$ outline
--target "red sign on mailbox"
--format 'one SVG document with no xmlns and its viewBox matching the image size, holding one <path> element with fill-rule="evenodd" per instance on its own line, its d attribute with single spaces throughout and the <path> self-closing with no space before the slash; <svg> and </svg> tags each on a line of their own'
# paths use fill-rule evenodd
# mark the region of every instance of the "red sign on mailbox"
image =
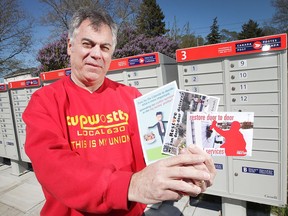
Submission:
<svg viewBox="0 0 288 216">
<path fill-rule="evenodd" d="M 148 66 L 152 65 L 159 64 L 159 55 L 157 52 L 153 52 L 155 53 L 152 53 L 140 55 L 133 56 L 122 58 L 112 60 L 110 66 L 109 71 L 116 70 L 125 69 L 135 67 L 139 67 Z"/>
<path fill-rule="evenodd" d="M 8 83 L 8 88 L 11 89 L 24 88 L 37 87 L 41 85 L 40 80 L 39 78 L 29 78 L 31 79 L 23 80 L 13 81 Z"/>
<path fill-rule="evenodd" d="M 263 52 L 281 50 L 286 49 L 287 45 L 287 34 L 280 34 L 278 35 L 274 35 L 262 37 L 243 40 L 239 40 L 231 42 L 202 46 L 187 48 L 176 50 L 176 62 L 182 62 L 196 60 L 224 57 L 238 55 L 246 54 Z"/>
<path fill-rule="evenodd" d="M 42 81 L 47 81 L 56 80 L 69 75 L 71 74 L 71 69 L 69 68 L 65 68 L 63 69 L 55 70 L 47 72 L 44 72 L 40 73 L 40 77 Z"/>
</svg>

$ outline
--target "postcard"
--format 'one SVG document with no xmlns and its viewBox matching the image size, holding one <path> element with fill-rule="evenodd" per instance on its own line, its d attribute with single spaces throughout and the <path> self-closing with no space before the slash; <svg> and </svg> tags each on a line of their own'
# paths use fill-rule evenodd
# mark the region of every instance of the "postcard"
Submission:
<svg viewBox="0 0 288 216">
<path fill-rule="evenodd" d="M 208 153 L 214 156 L 252 156 L 253 129 L 254 121 L 254 112 L 215 112 L 209 113 L 195 112 L 193 113 L 189 113 L 187 117 L 187 142 L 195 144 L 201 147 Z"/>
<path fill-rule="evenodd" d="M 189 91 L 181 90 L 177 89 L 175 92 L 174 98 L 171 109 L 170 115 L 168 120 L 167 129 L 165 134 L 164 141 L 162 148 L 162 153 L 169 155 L 177 155 L 181 149 L 187 147 L 186 140 L 186 131 L 187 115 L 191 112 L 200 112 L 207 113 L 217 111 L 219 104 L 220 99 L 217 97 L 210 96 L 203 94 L 198 93 Z"/>
<path fill-rule="evenodd" d="M 164 158 L 168 156 L 161 153 L 164 138 L 170 114 L 174 96 L 176 90 L 178 89 L 176 81 L 174 81 L 149 92 L 134 100 L 136 111 L 141 142 L 142 147 L 145 159 L 147 165 L 156 161 Z"/>
</svg>

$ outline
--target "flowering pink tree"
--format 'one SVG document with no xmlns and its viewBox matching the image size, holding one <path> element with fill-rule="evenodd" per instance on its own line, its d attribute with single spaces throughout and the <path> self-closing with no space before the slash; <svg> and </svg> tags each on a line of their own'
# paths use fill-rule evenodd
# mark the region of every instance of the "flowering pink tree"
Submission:
<svg viewBox="0 0 288 216">
<path fill-rule="evenodd" d="M 60 39 L 53 42 L 49 43 L 46 45 L 39 51 L 36 59 L 42 64 L 38 67 L 38 73 L 43 72 L 69 67 L 69 57 L 67 54 L 67 33 L 66 33 L 62 35 Z"/>
<path fill-rule="evenodd" d="M 172 39 L 165 36 L 160 36 L 150 37 L 146 36 L 143 34 L 137 34 L 135 29 L 128 27 L 124 28 L 119 34 L 118 41 L 119 39 L 118 45 L 116 48 L 114 55 L 115 58 L 119 58 L 142 54 L 154 52 L 159 52 L 173 58 L 175 58 L 175 53 L 177 48 L 178 49 L 180 44 L 176 41 Z"/>
</svg>

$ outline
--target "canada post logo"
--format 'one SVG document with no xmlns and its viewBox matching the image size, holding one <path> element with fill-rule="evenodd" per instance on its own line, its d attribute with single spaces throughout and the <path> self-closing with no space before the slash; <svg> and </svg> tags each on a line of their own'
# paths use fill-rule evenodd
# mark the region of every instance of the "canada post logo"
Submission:
<svg viewBox="0 0 288 216">
<path fill-rule="evenodd" d="M 143 56 L 131 58 L 128 59 L 129 66 L 133 66 L 146 64 L 155 63 L 156 61 L 156 56 L 154 55 L 149 55 L 147 56 Z"/>
<path fill-rule="evenodd" d="M 65 76 L 69 76 L 71 73 L 71 69 L 67 69 L 66 71 L 65 69 Z"/>
<path fill-rule="evenodd" d="M 253 43 L 253 48 L 257 50 L 257 49 L 261 49 L 262 48 L 262 44 L 261 41 L 257 41 Z"/>
<path fill-rule="evenodd" d="M 279 37 L 274 37 L 276 38 L 272 38 L 260 40 L 253 40 L 245 42 L 235 44 L 237 53 L 242 52 L 247 52 L 251 51 L 262 50 L 264 51 L 264 46 L 266 51 L 274 48 L 278 48 L 281 47 L 281 38 Z"/>
<path fill-rule="evenodd" d="M 5 91 L 6 89 L 6 85 L 0 85 L 0 91 Z"/>
<path fill-rule="evenodd" d="M 32 80 L 28 80 L 25 82 L 25 86 L 38 86 L 39 84 L 38 80 L 36 79 Z"/>
</svg>

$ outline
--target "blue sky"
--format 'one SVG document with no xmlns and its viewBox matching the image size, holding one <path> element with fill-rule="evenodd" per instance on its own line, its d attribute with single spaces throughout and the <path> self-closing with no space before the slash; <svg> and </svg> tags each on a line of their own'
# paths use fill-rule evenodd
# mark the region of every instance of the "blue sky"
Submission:
<svg viewBox="0 0 288 216">
<path fill-rule="evenodd" d="M 266 21 L 268 22 L 273 16 L 275 12 L 275 8 L 271 4 L 271 0 L 175 0 L 157 0 L 157 2 L 160 6 L 165 16 L 166 27 L 172 26 L 175 16 L 177 24 L 180 27 L 189 22 L 191 30 L 197 35 L 202 35 L 206 36 L 210 31 L 210 27 L 213 23 L 213 19 L 217 17 L 220 30 L 224 28 L 233 31 L 239 31 L 242 29 L 242 25 L 252 19 L 260 24 Z"/>
<path fill-rule="evenodd" d="M 172 27 L 175 17 L 178 28 L 182 28 L 184 24 L 189 23 L 191 32 L 197 35 L 201 35 L 205 37 L 210 31 L 210 27 L 213 23 L 213 19 L 217 17 L 220 30 L 224 28 L 233 31 L 240 31 L 244 23 L 248 22 L 249 19 L 256 21 L 261 25 L 265 22 L 269 22 L 275 13 L 275 9 L 271 4 L 271 0 L 157 0 L 157 2 L 161 8 L 165 16 L 166 28 Z M 40 24 L 36 23 L 33 33 L 34 45 L 34 50 L 28 55 L 26 54 L 20 58 L 25 59 L 26 65 L 33 66 L 37 66 L 38 62 L 35 60 L 38 50 L 43 47 L 46 42 L 49 35 L 49 28 L 45 26 L 40 26 Z M 22 6 L 29 14 L 37 19 L 41 17 L 45 12 L 45 7 L 36 0 L 20 0 Z"/>
</svg>

